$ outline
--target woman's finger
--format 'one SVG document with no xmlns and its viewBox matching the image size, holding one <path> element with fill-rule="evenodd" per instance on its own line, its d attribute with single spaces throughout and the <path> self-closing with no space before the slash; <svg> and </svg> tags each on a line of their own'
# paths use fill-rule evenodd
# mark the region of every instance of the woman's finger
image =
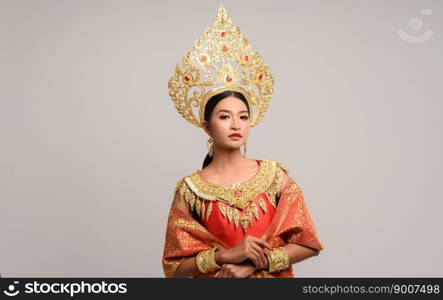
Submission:
<svg viewBox="0 0 443 300">
<path fill-rule="evenodd" d="M 228 269 L 227 268 L 223 268 L 223 276 L 222 274 L 221 278 L 230 278 L 230 273 Z"/>
<path fill-rule="evenodd" d="M 258 245 L 257 244 L 253 244 L 251 247 L 255 249 L 259 254 L 259 258 L 261 263 L 259 268 L 264 268 L 266 264 L 266 258 L 262 248 Z"/>
<path fill-rule="evenodd" d="M 252 237 L 251 241 L 257 244 L 263 248 L 267 248 L 271 250 L 272 250 L 272 247 L 268 243 L 263 240 L 258 238 Z"/>
<path fill-rule="evenodd" d="M 262 248 L 258 245 L 256 244 L 252 244 L 251 247 L 255 249 L 259 254 L 259 256 L 261 264 L 260 268 L 264 268 L 265 264 L 266 264 L 266 260 L 265 255 Z"/>
<path fill-rule="evenodd" d="M 248 254 L 248 258 L 250 258 L 254 263 L 254 265 L 258 268 L 259 268 L 261 263 L 260 260 L 260 252 L 255 249 L 251 247 Z"/>
<path fill-rule="evenodd" d="M 230 273 L 227 268 L 224 268 L 223 273 L 223 277 L 221 278 L 230 278 Z"/>
<path fill-rule="evenodd" d="M 226 269 L 224 268 L 222 268 L 219 276 L 221 278 L 226 278 Z"/>
</svg>

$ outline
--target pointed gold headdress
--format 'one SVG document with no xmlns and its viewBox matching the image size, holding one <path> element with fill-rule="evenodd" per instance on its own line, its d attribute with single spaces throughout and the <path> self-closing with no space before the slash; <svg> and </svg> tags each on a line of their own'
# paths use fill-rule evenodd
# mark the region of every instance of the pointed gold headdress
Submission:
<svg viewBox="0 0 443 300">
<path fill-rule="evenodd" d="M 234 90 L 242 93 L 247 100 L 250 108 L 250 113 L 251 126 L 255 126 L 262 120 L 269 105 L 273 89 L 274 81 L 267 65 L 263 63 L 261 56 L 251 46 L 249 42 L 243 35 L 238 27 L 234 25 L 222 4 L 212 26 L 206 28 L 203 35 L 196 40 L 192 49 L 184 57 L 181 63 L 177 65 L 175 73 L 169 81 L 169 93 L 179 113 L 188 121 L 201 128 L 204 120 L 204 109 L 208 100 L 214 95 L 227 90 Z M 198 108 L 198 112 L 194 113 L 194 108 Z"/>
</svg>

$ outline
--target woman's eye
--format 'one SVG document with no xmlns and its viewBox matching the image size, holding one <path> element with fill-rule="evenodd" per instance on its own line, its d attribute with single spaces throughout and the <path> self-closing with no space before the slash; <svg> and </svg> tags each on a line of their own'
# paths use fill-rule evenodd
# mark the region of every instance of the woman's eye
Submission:
<svg viewBox="0 0 443 300">
<path fill-rule="evenodd" d="M 244 120 L 246 120 L 250 118 L 247 116 L 241 116 L 240 118 Z M 224 120 L 225 119 L 230 117 L 228 116 L 224 115 L 226 116 L 220 116 L 220 119 Z"/>
</svg>

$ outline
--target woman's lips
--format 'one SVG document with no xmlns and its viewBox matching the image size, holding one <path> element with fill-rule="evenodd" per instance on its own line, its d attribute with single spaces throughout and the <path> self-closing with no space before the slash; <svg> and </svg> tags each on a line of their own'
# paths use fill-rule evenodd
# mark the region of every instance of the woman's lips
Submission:
<svg viewBox="0 0 443 300">
<path fill-rule="evenodd" d="M 232 140 L 237 140 L 241 139 L 241 137 L 237 135 L 233 135 L 228 137 Z"/>
</svg>

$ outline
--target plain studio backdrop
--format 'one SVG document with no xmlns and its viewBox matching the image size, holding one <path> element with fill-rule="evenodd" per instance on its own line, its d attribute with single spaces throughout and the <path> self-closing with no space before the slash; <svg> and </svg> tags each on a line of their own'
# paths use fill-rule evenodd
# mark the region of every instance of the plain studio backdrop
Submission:
<svg viewBox="0 0 443 300">
<path fill-rule="evenodd" d="M 167 83 L 177 64 L 216 16 L 221 1 L 136 1 L 0 0 L 0 272 L 3 277 L 164 277 L 161 263 L 167 218 L 175 185 L 181 177 L 201 168 L 206 152 L 207 134 L 178 115 L 168 94 Z M 441 186 L 442 170 L 443 3 L 439 1 L 245 1 L 224 0 L 223 4 L 232 19 L 270 67 L 275 80 L 275 89 L 265 119 L 252 129 L 248 142 L 248 157 L 275 160 L 284 164 L 301 188 L 325 249 L 320 255 L 294 265 L 298 277 L 439 277 L 443 275 L 442 200 Z"/>
</svg>

